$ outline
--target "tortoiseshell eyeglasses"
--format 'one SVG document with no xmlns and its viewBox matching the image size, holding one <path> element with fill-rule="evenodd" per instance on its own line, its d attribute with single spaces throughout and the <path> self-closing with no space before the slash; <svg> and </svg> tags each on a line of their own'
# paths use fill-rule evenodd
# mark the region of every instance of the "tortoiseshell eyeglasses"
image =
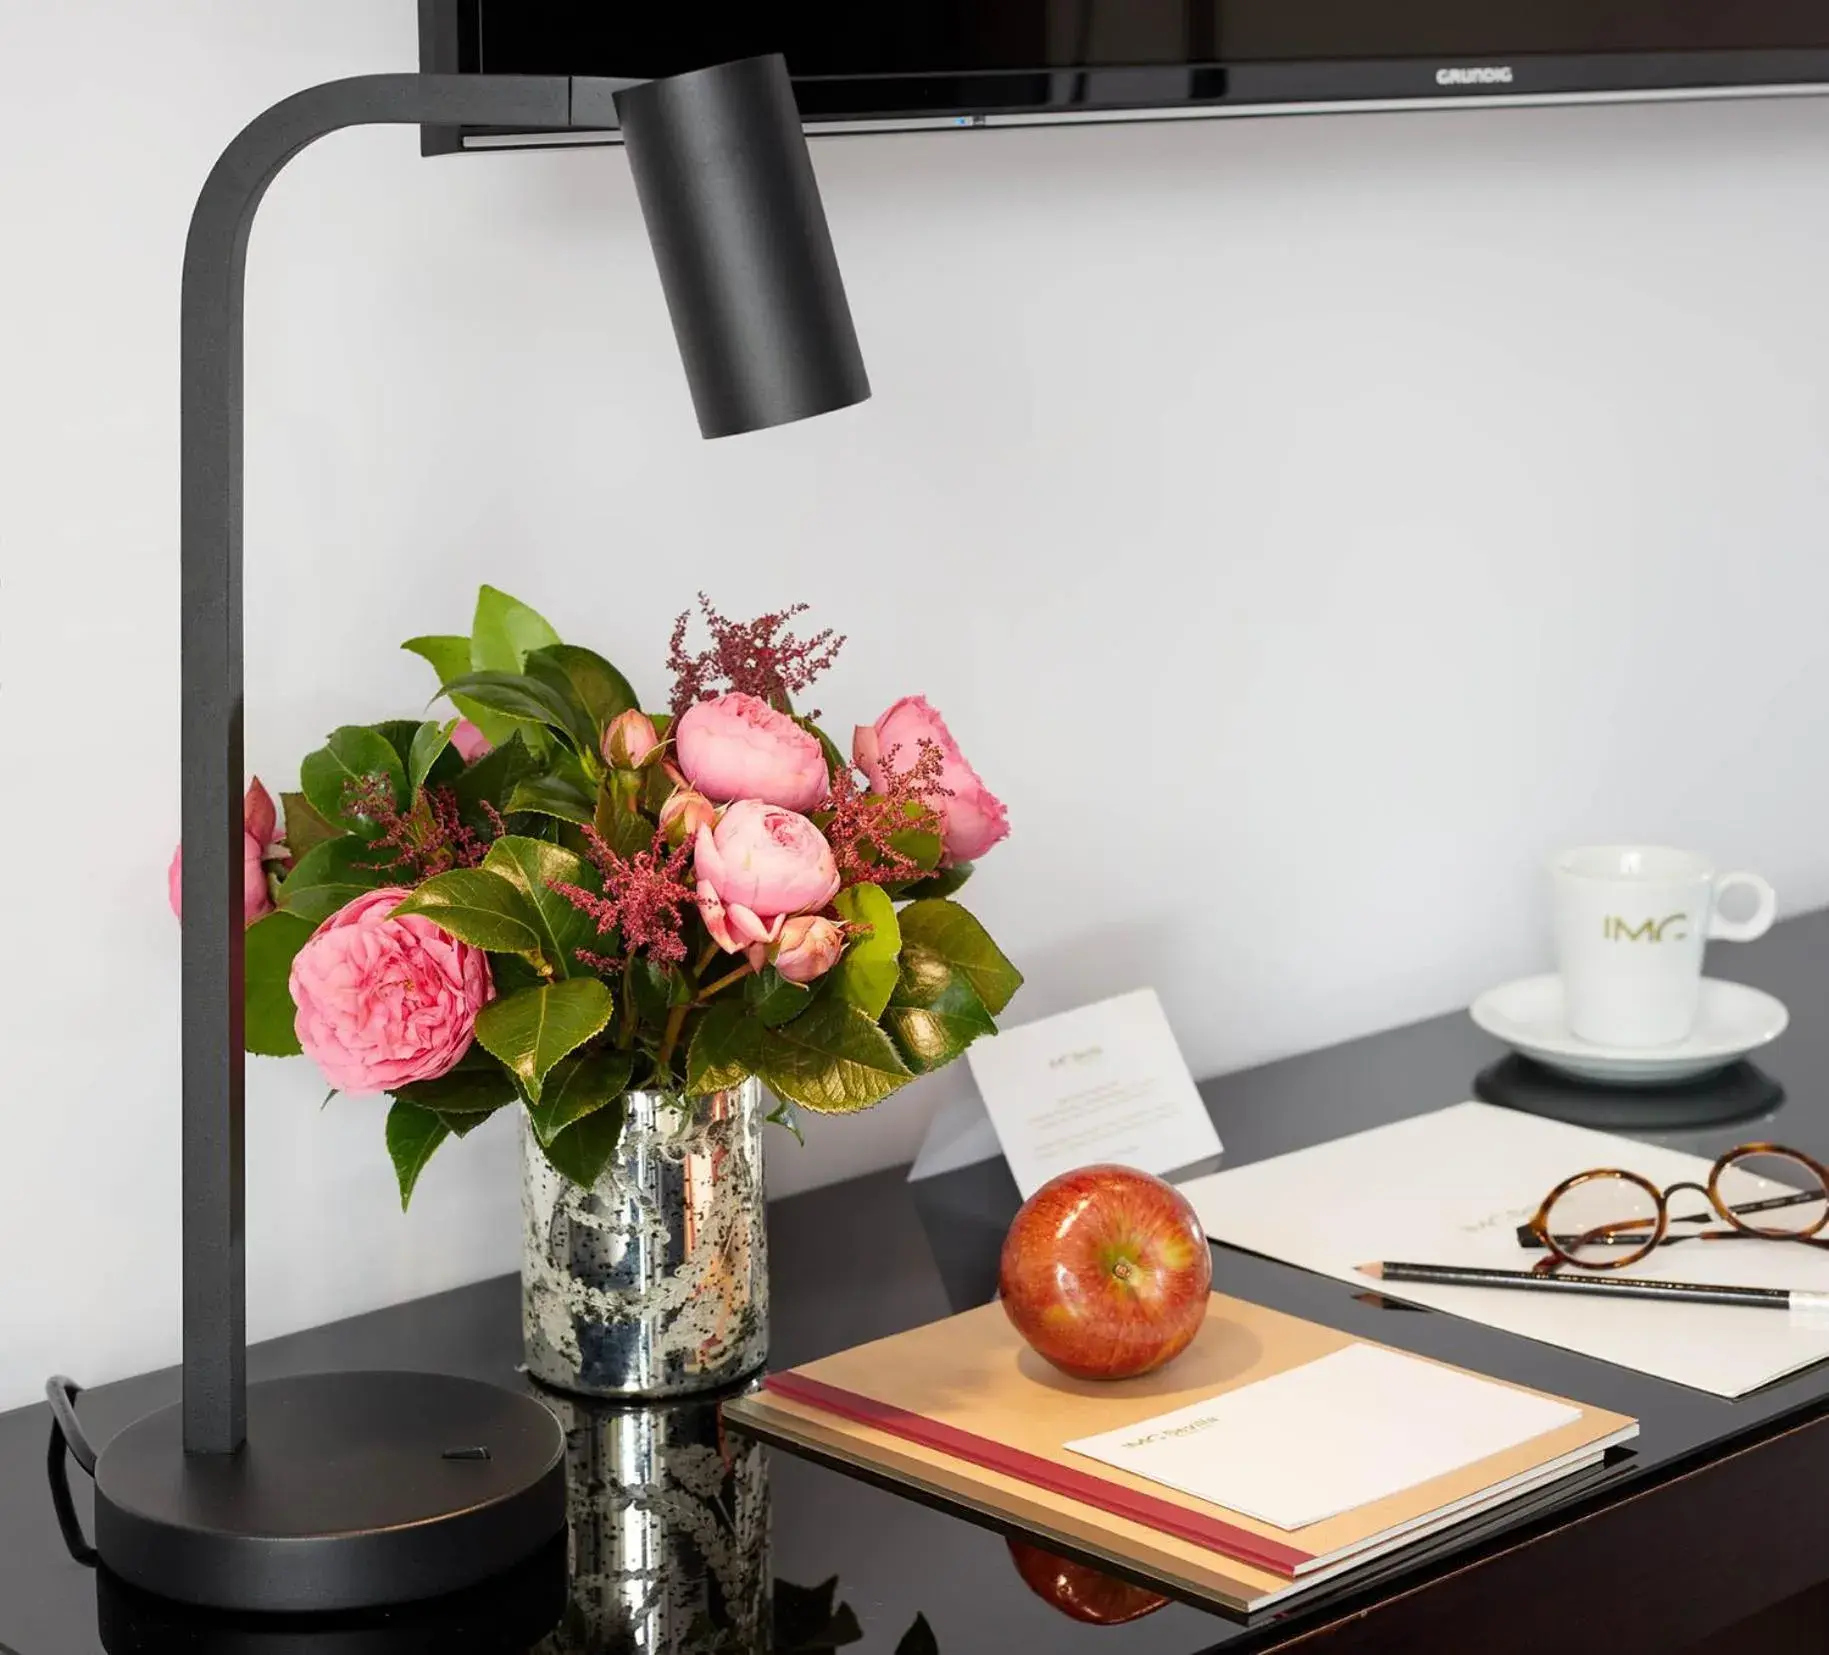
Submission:
<svg viewBox="0 0 1829 1655">
<path fill-rule="evenodd" d="M 1829 1168 L 1799 1151 L 1768 1143 L 1750 1143 L 1728 1151 L 1713 1164 L 1706 1185 L 1682 1180 L 1662 1190 L 1641 1175 L 1621 1169 L 1596 1169 L 1577 1174 L 1552 1189 L 1532 1219 L 1518 1230 L 1520 1245 L 1547 1253 L 1532 1269 L 1546 1275 L 1567 1264 L 1585 1269 L 1618 1269 L 1644 1258 L 1660 1247 L 1686 1242 L 1756 1238 L 1798 1241 L 1829 1248 L 1829 1239 L 1819 1235 L 1829 1224 Z M 1704 1197 L 1710 1210 L 1671 1213 L 1669 1201 L 1681 1191 Z M 1726 1229 L 1694 1228 L 1724 1221 Z"/>
</svg>

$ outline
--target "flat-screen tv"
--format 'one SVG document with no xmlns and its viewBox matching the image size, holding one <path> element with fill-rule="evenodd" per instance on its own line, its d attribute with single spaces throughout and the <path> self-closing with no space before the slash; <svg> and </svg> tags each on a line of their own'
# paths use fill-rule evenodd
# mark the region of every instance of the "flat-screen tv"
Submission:
<svg viewBox="0 0 1829 1655">
<path fill-rule="evenodd" d="M 1187 117 L 1464 102 L 1724 96 L 1829 90 L 1829 0 L 868 0 L 844 6 L 773 0 L 718 7 L 670 0 L 420 0 L 421 68 L 449 72 L 653 77 L 765 52 L 784 53 L 809 132 L 918 128 L 971 129 L 1009 124 Z M 496 130 L 428 133 L 429 152 L 554 140 Z M 615 141 L 611 131 L 582 141 Z"/>
</svg>

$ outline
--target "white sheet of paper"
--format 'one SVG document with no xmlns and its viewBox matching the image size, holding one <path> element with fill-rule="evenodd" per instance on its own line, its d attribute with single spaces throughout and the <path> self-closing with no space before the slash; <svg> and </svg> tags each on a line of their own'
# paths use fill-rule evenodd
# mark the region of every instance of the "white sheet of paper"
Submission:
<svg viewBox="0 0 1829 1655">
<path fill-rule="evenodd" d="M 1070 1450 L 1290 1532 L 1430 1481 L 1578 1420 L 1579 1409 L 1380 1347 L 1356 1344 L 1278 1375 L 1117 1431 L 1066 1444 Z"/>
<path fill-rule="evenodd" d="M 1211 1239 L 1270 1256 L 1400 1300 L 1418 1303 L 1721 1396 L 1736 1397 L 1829 1356 L 1829 1327 L 1775 1310 L 1370 1281 L 1356 1270 L 1360 1263 L 1384 1260 L 1521 1269 L 1539 1256 L 1520 1247 L 1515 1234 L 1555 1184 L 1583 1169 L 1623 1166 L 1663 1187 L 1680 1180 L 1706 1181 L 1711 1162 L 1699 1156 L 1470 1101 L 1292 1153 L 1183 1183 Z M 1678 1244 L 1621 1273 L 1688 1282 L 1755 1285 L 1829 1292 L 1829 1250 L 1751 1239 L 1730 1245 Z"/>
<path fill-rule="evenodd" d="M 1091 1163 L 1116 1162 L 1159 1175 L 1221 1152 L 1220 1141 L 1154 989 L 1144 989 L 1003 1032 L 973 1045 L 967 1054 L 971 1069 L 1019 1189 L 1025 1199 L 1056 1174 Z"/>
</svg>

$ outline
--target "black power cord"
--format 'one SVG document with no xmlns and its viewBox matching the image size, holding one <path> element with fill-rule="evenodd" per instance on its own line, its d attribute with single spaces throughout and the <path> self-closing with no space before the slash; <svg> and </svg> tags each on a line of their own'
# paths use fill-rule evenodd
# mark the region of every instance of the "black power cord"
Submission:
<svg viewBox="0 0 1829 1655">
<path fill-rule="evenodd" d="M 60 1531 L 73 1560 L 85 1567 L 95 1567 L 98 1555 L 83 1533 L 70 1488 L 67 1462 L 73 1458 L 84 1473 L 93 1479 L 97 1456 L 81 1425 L 74 1403 L 82 1388 L 64 1376 L 55 1376 L 46 1383 L 46 1394 L 53 1416 L 47 1456 L 47 1468 L 50 1491 Z M 0 1655 L 12 1655 L 1 1646 Z"/>
</svg>

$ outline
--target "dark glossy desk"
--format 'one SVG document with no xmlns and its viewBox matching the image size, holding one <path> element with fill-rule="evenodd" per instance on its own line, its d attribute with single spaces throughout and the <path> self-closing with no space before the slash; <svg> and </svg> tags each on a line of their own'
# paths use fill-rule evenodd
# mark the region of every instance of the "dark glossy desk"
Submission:
<svg viewBox="0 0 1829 1655">
<path fill-rule="evenodd" d="M 1216 1288 L 1419 1352 L 1639 1416 L 1644 1426 L 1636 1455 L 1574 1493 L 1247 1627 L 1178 1603 L 1123 1628 L 1088 1628 L 1067 1621 L 1019 1582 L 1000 1535 L 801 1459 L 775 1454 L 771 1463 L 773 1574 L 806 1585 L 835 1576 L 864 1629 L 863 1650 L 891 1650 L 918 1612 L 926 1615 L 942 1652 L 1101 1649 L 1121 1652 L 1478 1651 L 1483 1655 L 1666 1655 L 1701 1645 L 1739 1655 L 1829 1646 L 1829 1619 L 1802 1637 L 1740 1624 L 1829 1580 L 1829 1365 L 1737 1402 L 1722 1401 L 1434 1312 L 1376 1308 L 1344 1286 L 1258 1257 L 1216 1250 Z M 909 1187 L 900 1169 L 778 1203 L 772 1211 L 775 1363 L 789 1365 L 945 1315 L 990 1296 L 997 1246 L 1018 1197 L 1000 1161 Z M 1462 1099 L 1497 1047 L 1457 1014 L 1227 1078 L 1204 1087 L 1233 1165 Z M 44 1487 L 45 1409 L 0 1415 L 0 1642 L 23 1655 L 89 1655 L 97 1649 L 94 1579 L 64 1555 Z M 256 1375 L 337 1366 L 420 1367 L 511 1380 L 519 1353 L 515 1283 L 502 1279 L 273 1342 L 252 1354 Z M 1813 1013 L 1829 985 L 1829 913 L 1793 921 L 1750 948 L 1714 950 L 1713 967 L 1776 992 L 1792 1007 L 1793 1027 L 1761 1060 L 1788 1093 L 1768 1127 L 1732 1127 L 1664 1139 L 1709 1154 L 1749 1135 L 1770 1136 L 1829 1158 L 1829 1030 Z M 106 1387 L 84 1396 L 82 1411 L 97 1441 L 177 1393 L 169 1372 Z"/>
</svg>

